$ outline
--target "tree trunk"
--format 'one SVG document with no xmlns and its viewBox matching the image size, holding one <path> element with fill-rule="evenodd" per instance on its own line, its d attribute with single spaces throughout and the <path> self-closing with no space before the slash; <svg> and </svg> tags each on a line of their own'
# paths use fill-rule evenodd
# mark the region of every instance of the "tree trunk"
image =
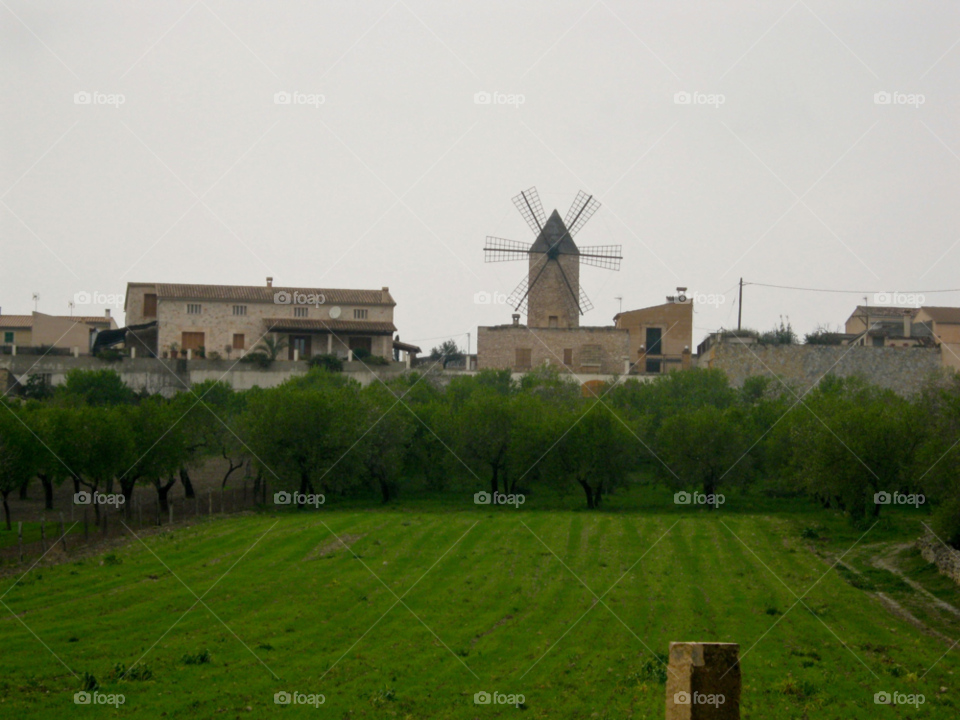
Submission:
<svg viewBox="0 0 960 720">
<path fill-rule="evenodd" d="M 602 497 L 602 482 L 594 492 L 594 503 L 595 507 L 599 507 L 601 505 Z"/>
<path fill-rule="evenodd" d="M 162 515 L 168 515 L 169 511 L 168 495 L 169 491 L 173 486 L 177 480 L 176 476 L 172 476 L 166 484 L 161 484 L 160 480 L 156 478 L 154 480 L 154 484 L 158 494 L 158 498 L 160 509 Z"/>
<path fill-rule="evenodd" d="M 223 457 L 227 460 L 229 464 L 229 468 L 224 476 L 221 484 L 221 488 L 225 487 L 230 476 L 234 472 L 242 467 L 243 463 L 242 459 L 238 464 L 234 465 L 231 459 L 227 457 L 225 453 L 223 453 Z"/>
<path fill-rule="evenodd" d="M 582 480 L 578 480 L 585 492 L 586 496 L 588 509 L 594 509 L 595 506 L 593 496 L 592 489 L 588 483 Z"/>
<path fill-rule="evenodd" d="M 53 482 L 45 473 L 38 473 L 38 477 L 42 484 L 44 490 L 45 508 L 47 510 L 53 510 Z"/>
<path fill-rule="evenodd" d="M 492 465 L 491 492 L 494 497 L 498 492 L 499 485 L 498 482 L 498 477 L 499 467 L 496 463 Z"/>
<path fill-rule="evenodd" d="M 705 481 L 704 486 L 704 494 L 709 497 L 711 495 L 715 496 L 716 484 L 712 476 L 711 478 Z M 714 503 L 708 504 L 707 507 L 708 510 L 716 510 L 716 503 L 714 499 Z"/>
<path fill-rule="evenodd" d="M 196 496 L 188 470 L 186 467 L 181 467 L 179 472 L 181 483 L 183 484 L 186 498 L 195 498 Z"/>
<path fill-rule="evenodd" d="M 299 499 L 297 503 L 298 507 L 303 507 L 303 501 L 302 496 L 308 495 L 308 491 L 311 484 L 309 478 L 309 474 L 305 471 L 301 471 L 301 482 L 300 489 L 301 499 Z"/>
<path fill-rule="evenodd" d="M 19 487 L 19 499 L 24 500 L 28 499 L 28 493 L 27 495 L 29 480 L 25 480 Z"/>
<path fill-rule="evenodd" d="M 74 490 L 75 494 L 80 492 L 81 490 L 81 484 L 78 476 L 73 476 Z"/>
<path fill-rule="evenodd" d="M 10 490 L 2 492 L 4 512 L 6 523 L 6 531 L 12 531 L 10 511 L 8 503 L 8 497 Z"/>
<path fill-rule="evenodd" d="M 378 477 L 378 478 L 383 500 L 385 504 L 389 502 L 391 498 L 391 493 L 389 484 L 382 475 Z"/>
<path fill-rule="evenodd" d="M 124 497 L 124 508 L 131 508 L 132 498 L 136 482 L 139 478 L 135 477 L 133 478 L 125 478 L 120 480 L 121 490 Z"/>
</svg>

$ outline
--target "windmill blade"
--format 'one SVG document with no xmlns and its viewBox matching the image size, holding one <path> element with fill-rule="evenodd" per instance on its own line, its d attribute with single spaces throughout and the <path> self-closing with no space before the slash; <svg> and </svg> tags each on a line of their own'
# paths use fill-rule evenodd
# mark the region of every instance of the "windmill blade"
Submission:
<svg viewBox="0 0 960 720">
<path fill-rule="evenodd" d="M 546 217 L 541 204 L 536 187 L 532 187 L 511 199 L 514 203 L 521 215 L 533 232 L 537 235 L 541 232 L 546 221 Z"/>
<path fill-rule="evenodd" d="M 529 294 L 528 277 L 526 274 L 521 281 L 508 298 L 508 302 L 517 312 L 526 312 L 527 300 Z"/>
<path fill-rule="evenodd" d="M 531 246 L 530 244 L 503 238 L 488 236 L 484 248 L 485 262 L 489 263 L 494 262 L 500 262 L 527 259 Z"/>
<path fill-rule="evenodd" d="M 594 197 L 583 192 L 579 191 L 564 220 L 564 224 L 572 237 L 579 231 L 599 208 L 602 205 Z"/>
<path fill-rule="evenodd" d="M 579 288 L 579 296 L 574 290 L 566 275 L 562 265 L 557 261 L 556 261 L 562 277 L 567 288 L 577 305 L 578 310 L 581 315 L 586 311 L 584 308 L 583 300 L 585 297 L 588 304 L 590 300 L 584 295 L 582 288 Z M 588 309 L 592 309 L 592 305 L 591 303 Z"/>
<path fill-rule="evenodd" d="M 602 246 L 581 246 L 579 255 L 581 264 L 599 267 L 616 271 L 619 271 L 622 258 L 622 245 L 604 245 Z"/>
<path fill-rule="evenodd" d="M 588 296 L 587 296 L 582 287 L 580 287 L 579 289 L 580 303 L 579 301 L 581 315 L 594 308 L 594 307 Z"/>
</svg>

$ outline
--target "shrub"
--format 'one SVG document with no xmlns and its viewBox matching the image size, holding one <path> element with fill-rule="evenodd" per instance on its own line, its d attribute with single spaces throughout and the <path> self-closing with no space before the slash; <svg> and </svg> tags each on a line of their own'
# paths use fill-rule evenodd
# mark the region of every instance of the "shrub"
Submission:
<svg viewBox="0 0 960 720">
<path fill-rule="evenodd" d="M 353 351 L 353 355 L 355 359 L 360 360 L 365 360 L 372 355 L 371 351 L 365 348 L 354 348 Z"/>
<path fill-rule="evenodd" d="M 101 360 L 107 362 L 118 362 L 123 360 L 124 356 L 123 352 L 115 348 L 104 348 L 97 353 L 96 357 Z"/>
<path fill-rule="evenodd" d="M 308 360 L 309 367 L 319 367 L 331 372 L 341 372 L 343 369 L 343 360 L 334 354 L 318 354 L 313 356 Z"/>
<path fill-rule="evenodd" d="M 249 353 L 241 358 L 241 362 L 245 363 L 254 364 L 261 368 L 265 369 L 269 367 L 273 362 L 267 354 L 259 351 L 256 351 Z"/>
<path fill-rule="evenodd" d="M 182 663 L 189 665 L 196 665 L 207 664 L 211 662 L 211 658 L 209 650 L 205 649 L 196 654 L 186 654 L 182 656 Z"/>
</svg>

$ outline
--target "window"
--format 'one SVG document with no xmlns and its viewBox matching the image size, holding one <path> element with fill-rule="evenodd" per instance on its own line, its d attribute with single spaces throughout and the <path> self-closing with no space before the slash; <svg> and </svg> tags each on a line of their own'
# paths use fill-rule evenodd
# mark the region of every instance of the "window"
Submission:
<svg viewBox="0 0 960 720">
<path fill-rule="evenodd" d="M 661 360 L 653 360 L 647 359 L 645 365 L 645 371 L 648 373 L 661 373 Z"/>
<path fill-rule="evenodd" d="M 13 344 L 15 336 L 14 332 L 10 331 L 4 333 L 4 342 L 8 344 Z"/>
<path fill-rule="evenodd" d="M 354 319 L 367 319 L 368 315 L 368 309 L 354 309 L 353 314 Z"/>
<path fill-rule="evenodd" d="M 580 366 L 594 366 L 599 367 L 601 364 L 601 345 L 585 345 L 581 347 L 580 355 L 581 359 Z"/>
<path fill-rule="evenodd" d="M 243 305 L 233 305 L 233 316 L 245 316 L 247 313 L 247 306 Z"/>
<path fill-rule="evenodd" d="M 143 302 L 143 317 L 157 317 L 157 294 L 145 294 Z"/>
<path fill-rule="evenodd" d="M 548 321 L 548 327 L 553 328 L 558 328 L 558 316 L 549 316 Z"/>
<path fill-rule="evenodd" d="M 244 334 L 233 334 L 232 348 L 235 350 L 243 350 L 245 346 L 245 338 Z"/>
<path fill-rule="evenodd" d="M 563 362 L 565 366 L 572 366 L 573 362 L 573 353 L 572 349 L 563 349 Z"/>
<path fill-rule="evenodd" d="M 301 318 L 306 318 L 308 315 L 308 307 L 294 307 L 294 317 Z"/>
<path fill-rule="evenodd" d="M 515 351 L 515 366 L 519 368 L 527 368 L 531 367 L 531 359 L 532 351 L 528 348 L 517 348 Z"/>
<path fill-rule="evenodd" d="M 872 345 L 875 347 L 884 347 L 884 336 L 874 336 L 872 339 Z"/>
<path fill-rule="evenodd" d="M 183 351 L 190 350 L 198 350 L 204 346 L 204 342 L 205 334 L 202 332 L 182 332 L 181 344 L 181 348 Z"/>
<path fill-rule="evenodd" d="M 187 303 L 187 314 L 191 314 L 196 315 L 201 314 L 201 304 L 193 304 Z"/>
<path fill-rule="evenodd" d="M 646 328 L 646 351 L 647 355 L 660 355 L 662 352 L 662 328 Z"/>
</svg>

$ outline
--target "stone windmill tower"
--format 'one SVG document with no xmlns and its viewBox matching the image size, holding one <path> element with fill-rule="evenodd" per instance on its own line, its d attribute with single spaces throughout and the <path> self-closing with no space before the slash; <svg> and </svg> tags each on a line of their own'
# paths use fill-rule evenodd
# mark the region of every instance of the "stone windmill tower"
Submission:
<svg viewBox="0 0 960 720">
<path fill-rule="evenodd" d="M 508 302 L 518 311 L 526 311 L 528 327 L 579 328 L 579 316 L 592 308 L 592 304 L 580 286 L 580 264 L 619 271 L 621 245 L 578 247 L 572 238 L 601 206 L 592 196 L 580 191 L 563 220 L 555 209 L 547 219 L 535 188 L 530 188 L 512 199 L 536 237 L 533 244 L 487 236 L 485 249 L 485 262 L 498 262 L 528 259 L 528 273 L 509 297 Z"/>
</svg>

